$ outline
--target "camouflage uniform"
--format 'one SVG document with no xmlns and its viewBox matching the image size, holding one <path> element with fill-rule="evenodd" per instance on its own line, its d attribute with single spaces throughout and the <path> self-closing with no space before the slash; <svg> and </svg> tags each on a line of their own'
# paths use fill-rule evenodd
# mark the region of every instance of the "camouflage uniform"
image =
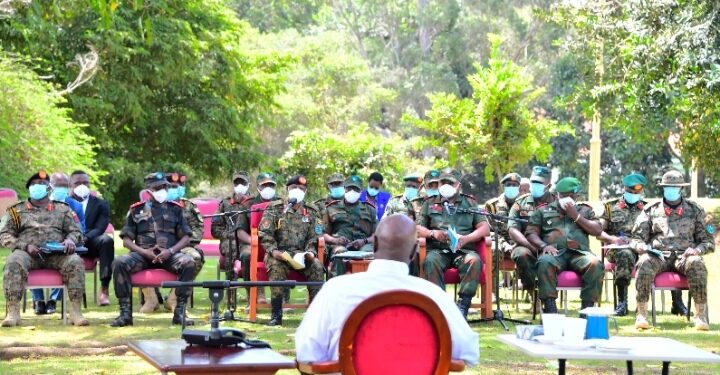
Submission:
<svg viewBox="0 0 720 375">
<path fill-rule="evenodd" d="M 423 197 L 417 197 L 411 200 L 407 200 L 403 194 L 394 197 L 390 199 L 386 207 L 383 218 L 397 213 L 403 214 L 415 221 L 417 220 L 417 216 L 421 209 L 424 201 Z"/>
<path fill-rule="evenodd" d="M 325 213 L 325 208 L 327 205 L 335 200 L 329 194 L 326 198 L 319 199 L 312 203 L 318 208 L 320 217 L 321 219 L 324 217 Z"/>
<path fill-rule="evenodd" d="M 371 203 L 358 201 L 356 204 L 349 204 L 342 200 L 335 200 L 326 205 L 323 223 L 326 233 L 334 237 L 343 237 L 350 241 L 369 238 L 374 233 L 377 223 L 377 216 L 375 208 Z M 333 276 L 343 275 L 346 271 L 346 267 L 343 259 L 332 259 L 331 274 Z M 342 245 L 329 246 L 328 259 L 332 255 L 347 251 L 346 247 Z M 365 251 L 372 251 L 372 244 L 367 243 L 358 250 Z"/>
<path fill-rule="evenodd" d="M 526 232 L 526 236 L 532 233 L 537 235 L 546 243 L 558 249 L 558 255 L 554 256 L 546 254 L 539 256 L 537 267 L 539 288 L 539 296 L 541 300 L 557 298 L 557 276 L 560 271 L 569 270 L 577 272 L 581 277 L 582 281 L 581 298 L 583 302 L 596 302 L 599 298 L 604 267 L 599 258 L 592 253 L 589 247 L 589 239 L 587 233 L 569 217 L 559 211 L 558 202 L 553 202 L 546 206 L 535 210 L 530 217 Z M 595 214 L 590 206 L 583 204 L 576 204 L 578 214 L 588 220 L 595 220 Z"/>
<path fill-rule="evenodd" d="M 631 205 L 627 204 L 624 199 L 621 197 L 604 202 L 604 210 L 603 214 L 599 219 L 604 231 L 609 235 L 621 237 L 631 235 L 635 221 L 641 214 L 647 202 L 641 200 L 635 204 Z M 635 252 L 630 249 L 612 249 L 607 252 L 607 258 L 610 262 L 615 263 L 614 279 L 615 283 L 625 283 L 626 286 L 630 284 L 632 271 L 635 266 L 637 259 Z"/>
<path fill-rule="evenodd" d="M 469 243 L 455 253 L 451 252 L 449 243 L 441 242 L 428 237 L 427 246 L 427 255 L 423 265 L 426 279 L 445 289 L 444 272 L 447 268 L 456 267 L 460 275 L 460 289 L 459 293 L 461 297 L 472 297 L 476 293 L 482 267 L 482 261 L 476 250 L 476 243 Z M 473 232 L 479 223 L 487 221 L 484 215 L 458 212 L 450 216 L 443 207 L 443 200 L 439 195 L 425 199 L 416 223 L 430 230 L 447 231 L 453 225 L 459 235 L 467 235 Z M 473 197 L 458 193 L 454 203 L 455 208 L 477 208 L 477 202 Z"/>
<path fill-rule="evenodd" d="M 205 262 L 203 251 L 197 247 L 203 239 L 204 230 L 203 219 L 201 214 L 195 203 L 188 199 L 183 198 L 178 202 L 183 211 L 183 215 L 192 231 L 189 246 L 183 248 L 180 252 L 191 257 L 195 264 L 195 277 L 200 273 Z"/>
<path fill-rule="evenodd" d="M 511 257 L 515 264 L 524 289 L 527 290 L 534 290 L 536 284 L 537 274 L 537 267 L 538 257 L 536 252 L 524 246 L 517 246 L 512 250 Z M 508 216 L 512 219 L 524 219 L 528 220 L 535 211 L 542 208 L 555 201 L 555 195 L 547 193 L 540 198 L 535 198 L 530 194 L 518 196 L 510 209 Z M 527 228 L 527 223 L 510 220 L 508 222 L 508 228 L 514 228 L 524 234 Z"/>
<path fill-rule="evenodd" d="M 234 274 L 232 262 L 237 259 L 242 262 L 243 280 L 249 280 L 250 256 L 250 245 L 242 243 L 237 246 L 235 231 L 241 229 L 250 234 L 249 221 L 249 215 L 243 212 L 242 214 L 234 215 L 230 218 L 226 216 L 217 216 L 213 218 L 211 226 L 211 233 L 213 237 L 220 240 L 220 250 L 226 260 L 224 267 L 226 271 L 226 276 L 228 280 L 236 280 L 237 276 Z M 240 196 L 235 195 L 223 199 L 220 203 L 216 213 L 222 213 L 235 211 L 250 210 L 253 201 L 252 197 L 246 195 Z M 230 228 L 232 222 L 234 226 Z"/>
<path fill-rule="evenodd" d="M 81 241 L 82 237 L 78 218 L 66 203 L 58 201 L 51 201 L 44 207 L 36 206 L 29 201 L 19 202 L 9 208 L 0 222 L 0 246 L 11 249 L 12 253 L 6 259 L 3 272 L 3 279 L 5 298 L 8 303 L 16 303 L 20 301 L 25 290 L 29 270 L 44 268 L 55 269 L 59 271 L 67 288 L 70 301 L 77 302 L 81 301 L 85 287 L 85 278 L 84 263 L 78 255 L 42 255 L 43 258 L 37 257 L 31 257 L 27 250 L 27 245 L 34 245 L 39 248 L 44 246 L 47 242 L 62 242 L 67 239 L 77 243 Z"/>
</svg>

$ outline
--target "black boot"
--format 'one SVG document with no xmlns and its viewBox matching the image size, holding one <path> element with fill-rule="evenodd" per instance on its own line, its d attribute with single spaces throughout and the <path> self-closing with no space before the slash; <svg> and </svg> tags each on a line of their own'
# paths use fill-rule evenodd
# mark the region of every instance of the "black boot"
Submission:
<svg viewBox="0 0 720 375">
<path fill-rule="evenodd" d="M 457 303 L 457 305 L 464 318 L 467 320 L 467 316 L 470 308 L 472 297 L 473 296 L 461 295 Z"/>
<path fill-rule="evenodd" d="M 33 301 L 34 309 L 34 313 L 37 315 L 43 315 L 47 313 L 45 301 L 40 300 L 38 301 Z"/>
<path fill-rule="evenodd" d="M 585 309 L 586 308 L 592 307 L 594 306 L 594 302 L 590 301 L 587 301 L 583 300 L 582 302 L 581 300 L 581 310 Z M 579 316 L 580 318 L 585 319 L 587 318 L 586 314 L 581 313 Z"/>
<path fill-rule="evenodd" d="M 56 301 L 54 300 L 48 300 L 46 303 L 46 313 L 49 314 L 54 314 L 56 311 Z"/>
<path fill-rule="evenodd" d="M 194 325 L 194 321 L 185 314 L 185 308 L 187 299 L 177 297 L 177 304 L 173 313 L 172 324 L 179 325 L 183 324 L 183 318 L 186 326 L 190 326 Z"/>
<path fill-rule="evenodd" d="M 671 290 L 672 302 L 671 314 L 676 315 L 687 316 L 688 312 L 687 308 L 684 304 L 682 298 L 682 291 L 679 290 L 675 291 L 676 290 L 672 291 Z"/>
<path fill-rule="evenodd" d="M 133 325 L 133 321 L 132 314 L 130 306 L 130 298 L 120 298 L 119 301 L 120 315 L 113 321 L 110 324 L 111 327 L 122 327 L 126 326 Z"/>
<path fill-rule="evenodd" d="M 627 315 L 627 311 L 628 305 L 627 295 L 628 287 L 626 283 L 617 282 L 616 284 L 618 299 L 618 304 L 615 310 L 615 316 L 623 316 Z"/>
<path fill-rule="evenodd" d="M 557 313 L 556 301 L 555 298 L 546 298 L 543 304 L 543 313 L 553 313 L 553 314 Z"/>
<path fill-rule="evenodd" d="M 272 311 L 271 314 L 271 319 L 267 325 L 270 326 L 278 326 L 282 325 L 283 309 L 282 310 L 283 299 L 283 295 L 278 297 L 272 297 L 271 300 Z"/>
</svg>

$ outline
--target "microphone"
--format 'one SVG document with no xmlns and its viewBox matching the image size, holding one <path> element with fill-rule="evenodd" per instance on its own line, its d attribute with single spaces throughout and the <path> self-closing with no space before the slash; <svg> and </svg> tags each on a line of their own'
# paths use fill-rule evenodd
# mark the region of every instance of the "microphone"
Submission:
<svg viewBox="0 0 720 375">
<path fill-rule="evenodd" d="M 288 203 L 283 212 L 283 214 L 286 214 L 297 202 L 297 198 L 290 198 L 288 201 Z"/>
</svg>

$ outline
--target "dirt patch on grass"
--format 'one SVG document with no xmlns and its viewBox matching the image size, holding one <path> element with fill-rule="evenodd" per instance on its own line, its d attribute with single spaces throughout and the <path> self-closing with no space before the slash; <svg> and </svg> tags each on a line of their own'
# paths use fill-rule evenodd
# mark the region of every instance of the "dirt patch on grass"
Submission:
<svg viewBox="0 0 720 375">
<path fill-rule="evenodd" d="M 86 356 L 109 355 L 114 355 L 118 356 L 126 354 L 129 350 L 127 346 L 123 345 L 108 347 L 91 347 L 86 344 L 81 347 L 63 347 L 29 346 L 31 345 L 21 346 L 7 346 L 0 349 L 0 360 L 9 360 L 18 358 L 31 359 L 36 359 L 46 357 L 73 357 Z"/>
</svg>

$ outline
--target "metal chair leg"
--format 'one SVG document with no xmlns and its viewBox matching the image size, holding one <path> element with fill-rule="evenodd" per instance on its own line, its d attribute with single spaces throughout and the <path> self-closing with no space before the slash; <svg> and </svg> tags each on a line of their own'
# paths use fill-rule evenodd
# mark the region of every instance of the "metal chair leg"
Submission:
<svg viewBox="0 0 720 375">
<path fill-rule="evenodd" d="M 652 309 L 652 322 L 653 326 L 656 326 L 656 315 L 655 296 L 655 288 L 653 285 L 651 288 L 651 295 L 652 301 L 651 305 Z"/>
</svg>

